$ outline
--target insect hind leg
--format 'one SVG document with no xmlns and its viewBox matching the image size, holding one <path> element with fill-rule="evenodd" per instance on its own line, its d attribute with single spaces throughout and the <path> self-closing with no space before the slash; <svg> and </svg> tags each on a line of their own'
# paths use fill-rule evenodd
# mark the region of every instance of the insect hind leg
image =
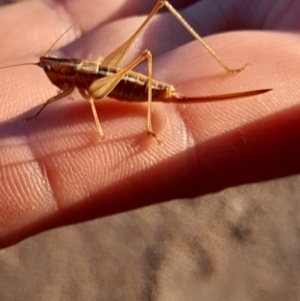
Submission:
<svg viewBox="0 0 300 301">
<path fill-rule="evenodd" d="M 119 66 L 119 64 L 122 59 L 127 52 L 130 47 L 134 42 L 144 28 L 147 27 L 150 22 L 157 13 L 164 7 L 168 9 L 168 10 L 177 20 L 194 38 L 196 40 L 207 50 L 210 54 L 221 66 L 227 73 L 238 73 L 244 70 L 248 64 L 246 64 L 240 68 L 234 69 L 226 65 L 216 53 L 203 39 L 191 26 L 171 4 L 167 1 L 157 1 L 157 2 L 152 10 L 149 14 L 146 19 L 130 38 L 106 57 L 103 59 L 102 64 L 107 65 Z"/>
<path fill-rule="evenodd" d="M 245 68 L 248 64 L 246 64 L 240 68 L 234 69 L 231 68 L 226 65 L 215 52 L 203 39 L 191 26 L 180 14 L 168 1 L 158 1 L 158 5 L 160 10 L 162 7 L 166 7 L 169 11 L 188 32 L 210 53 L 213 57 L 223 68 L 227 73 L 238 73 L 244 70 Z"/>
</svg>

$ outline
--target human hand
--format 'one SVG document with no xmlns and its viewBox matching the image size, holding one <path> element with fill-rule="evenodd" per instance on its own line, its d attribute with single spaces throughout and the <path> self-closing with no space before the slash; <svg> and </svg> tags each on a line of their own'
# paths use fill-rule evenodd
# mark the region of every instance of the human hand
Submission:
<svg viewBox="0 0 300 301">
<path fill-rule="evenodd" d="M 297 173 L 300 169 L 299 156 L 299 110 L 299 61 L 300 39 L 296 34 L 271 32 L 266 30 L 299 30 L 297 26 L 300 6 L 296 1 L 291 8 L 284 7 L 284 1 L 278 1 L 276 6 L 270 1 L 261 1 L 259 5 L 245 8 L 240 1 L 218 1 L 207 4 L 204 0 L 180 11 L 197 32 L 207 35 L 240 28 L 257 30 L 224 33 L 206 38 L 208 43 L 228 65 L 234 68 L 250 63 L 244 72 L 236 75 L 226 75 L 197 41 L 184 45 L 190 38 L 169 13 L 158 15 L 130 51 L 129 60 L 146 48 L 153 52 L 155 78 L 175 85 L 178 92 L 193 96 L 237 92 L 272 87 L 272 92 L 256 97 L 217 103 L 181 105 L 157 103 L 153 105 L 154 128 L 164 145 L 158 146 L 153 138 L 146 136 L 146 105 L 100 100 L 95 102 L 106 137 L 105 142 L 99 139 L 88 103 L 77 96 L 74 102 L 64 100 L 49 106 L 35 121 L 25 122 L 23 118 L 34 114 L 38 106 L 55 94 L 55 89 L 37 67 L 21 67 L 1 70 L 0 176 L 0 243 L 2 247 L 49 228 L 90 219 L 176 198 L 191 197 L 219 190 L 229 186 Z M 26 2 L 0 10 L 0 20 L 7 26 L 0 29 L 2 45 L 0 55 L 3 66 L 21 62 L 36 61 L 69 26 L 74 27 L 59 43 L 68 45 L 59 51 L 62 57 L 84 58 L 105 56 L 117 47 L 136 30 L 156 1 L 133 1 L 115 0 L 113 7 L 110 0 L 92 1 L 86 7 L 86 1 L 54 2 L 52 6 L 40 1 Z M 175 8 L 184 8 L 187 1 L 171 1 Z M 72 44 L 78 31 L 82 32 L 80 38 Z M 280 2 L 285 10 L 280 10 Z"/>
</svg>

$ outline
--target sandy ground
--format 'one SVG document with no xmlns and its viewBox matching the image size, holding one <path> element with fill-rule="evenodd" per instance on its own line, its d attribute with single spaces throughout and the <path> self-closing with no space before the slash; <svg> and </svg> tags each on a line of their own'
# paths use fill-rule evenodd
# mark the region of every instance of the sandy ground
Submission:
<svg viewBox="0 0 300 301">
<path fill-rule="evenodd" d="M 300 175 L 277 180 L 227 189 L 219 193 L 191 200 L 175 200 L 165 204 L 150 207 L 73 226 L 52 230 L 26 240 L 12 247 L 0 250 L 0 301 L 13 300 L 66 300 L 190 300 L 300 300 L 300 204 L 299 199 Z"/>
<path fill-rule="evenodd" d="M 52 230 L 26 240 L 14 246 L 0 251 L 0 300 L 132 300 L 273 300 L 300 300 L 300 205 L 299 198 L 300 176 L 295 176 L 263 183 L 241 186 L 196 199 L 175 201 L 68 227 Z"/>
</svg>

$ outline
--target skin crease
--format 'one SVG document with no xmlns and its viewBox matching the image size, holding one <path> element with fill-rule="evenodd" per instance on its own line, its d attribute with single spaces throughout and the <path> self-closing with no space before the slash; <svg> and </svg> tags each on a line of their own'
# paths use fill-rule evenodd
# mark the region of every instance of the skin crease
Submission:
<svg viewBox="0 0 300 301">
<path fill-rule="evenodd" d="M 222 102 L 180 105 L 157 103 L 153 104 L 153 126 L 163 144 L 159 147 L 153 139 L 146 135 L 146 104 L 137 104 L 105 99 L 96 101 L 96 106 L 106 137 L 103 142 L 99 139 L 88 103 L 77 94 L 51 105 L 35 120 L 26 123 L 23 117 L 32 116 L 40 105 L 57 92 L 42 70 L 35 66 L 28 66 L 1 70 L 0 175 L 0 246 L 4 247 L 47 229 L 136 208 L 177 198 L 193 197 L 243 183 L 258 181 L 299 173 L 300 129 L 300 37 L 294 32 L 299 30 L 300 1 L 256 1 L 246 2 L 236 1 L 189 1 L 193 5 L 185 7 L 186 1 L 177 0 L 172 3 L 201 35 L 210 35 L 205 40 L 231 68 L 237 68 L 249 62 L 245 72 L 233 75 L 227 75 L 201 45 L 191 39 L 169 14 L 160 14 L 141 35 L 127 57 L 128 62 L 146 48 L 154 52 L 154 78 L 173 84 L 180 93 L 193 96 L 212 95 L 268 88 L 274 90 L 260 96 Z M 35 62 L 68 27 L 73 26 L 56 48 L 63 46 L 58 53 L 61 57 L 94 59 L 109 54 L 136 30 L 154 5 L 155 1 L 136 1 L 114 0 L 114 6 L 107 0 L 91 1 L 87 7 L 84 1 L 30 1 L 0 9 L 0 20 L 8 26 L 0 28 L 1 43 L 6 46 L 0 48 L 1 66 L 27 62 Z M 243 30 L 238 32 L 225 32 L 234 29 Z"/>
</svg>

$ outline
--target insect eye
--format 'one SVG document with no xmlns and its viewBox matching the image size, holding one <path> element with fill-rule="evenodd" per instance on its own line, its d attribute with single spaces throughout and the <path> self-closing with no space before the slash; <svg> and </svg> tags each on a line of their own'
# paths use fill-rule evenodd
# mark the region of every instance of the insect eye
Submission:
<svg viewBox="0 0 300 301">
<path fill-rule="evenodd" d="M 44 71 L 50 71 L 51 70 L 51 66 L 47 64 L 46 63 L 43 67 Z"/>
</svg>

